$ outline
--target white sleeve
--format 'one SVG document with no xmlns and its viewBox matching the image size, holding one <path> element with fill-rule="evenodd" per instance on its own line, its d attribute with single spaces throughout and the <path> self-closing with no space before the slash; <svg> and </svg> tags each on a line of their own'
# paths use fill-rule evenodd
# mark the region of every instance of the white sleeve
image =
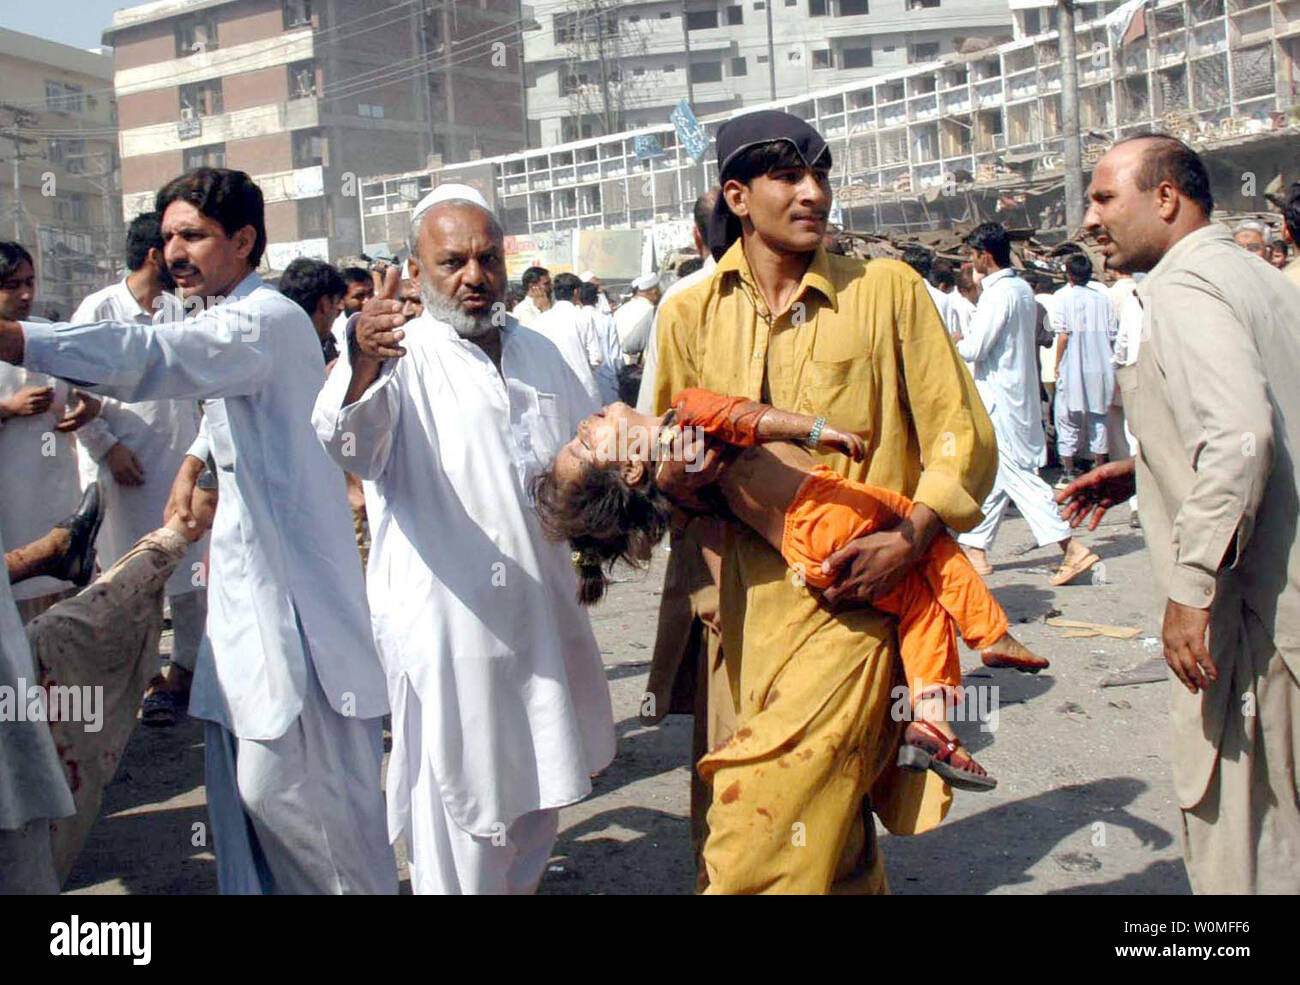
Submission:
<svg viewBox="0 0 1300 985">
<path fill-rule="evenodd" d="M 387 360 L 376 379 L 353 404 L 343 405 L 351 381 L 350 346 L 346 345 L 341 348 L 340 355 L 318 396 L 312 415 L 312 423 L 324 448 L 343 469 L 363 479 L 374 480 L 382 474 L 390 455 L 400 414 L 401 399 L 397 369 L 401 360 Z"/>
<path fill-rule="evenodd" d="M 127 402 L 158 399 L 215 398 L 250 395 L 262 389 L 272 378 L 272 360 L 266 326 L 261 324 L 256 310 L 248 305 L 222 304 L 182 323 L 151 325 L 106 320 L 82 325 L 22 322 L 25 340 L 24 367 L 72 381 L 82 388 Z"/>
<path fill-rule="evenodd" d="M 187 450 L 186 454 L 204 461 L 208 461 L 211 452 L 210 441 L 210 435 L 208 425 L 208 419 L 205 414 L 200 421 L 197 434 L 195 439 Z"/>
<path fill-rule="evenodd" d="M 957 350 L 964 360 L 974 363 L 979 362 L 988 352 L 1009 321 L 1007 306 L 1011 299 L 1009 293 L 999 292 L 992 296 L 985 295 L 980 301 L 971 317 L 968 330 L 963 338 L 957 342 Z"/>
<path fill-rule="evenodd" d="M 107 421 L 103 418 L 102 414 L 88 422 L 74 432 L 77 441 L 95 463 L 101 461 L 107 453 L 118 441 Z"/>
</svg>

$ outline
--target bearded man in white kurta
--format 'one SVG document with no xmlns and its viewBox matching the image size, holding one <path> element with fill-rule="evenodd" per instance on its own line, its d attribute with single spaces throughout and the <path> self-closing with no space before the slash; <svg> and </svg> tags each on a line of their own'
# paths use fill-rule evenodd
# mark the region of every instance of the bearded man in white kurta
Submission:
<svg viewBox="0 0 1300 985">
<path fill-rule="evenodd" d="M 387 781 L 390 838 L 408 841 L 412 889 L 417 893 L 532 893 L 545 869 L 558 829 L 558 809 L 589 794 L 590 775 L 612 760 L 614 739 L 609 693 L 589 619 L 576 602 L 576 580 L 567 548 L 545 540 L 530 501 L 529 484 L 595 406 L 553 343 L 505 314 L 499 303 L 506 286 L 502 229 L 473 188 L 443 185 L 413 214 L 413 271 L 419 279 L 426 312 L 405 326 L 382 299 L 368 304 L 315 406 L 316 431 L 338 463 L 363 478 L 373 540 L 367 573 L 374 631 L 389 677 L 393 741 Z"/>
<path fill-rule="evenodd" d="M 205 413 L 199 435 L 174 483 L 168 510 L 186 511 L 207 461 L 220 495 L 211 540 L 208 621 L 192 687 L 190 713 L 205 722 L 205 780 L 220 889 L 223 893 L 396 893 L 396 862 L 384 836 L 381 718 L 387 707 L 383 673 L 372 642 L 342 479 L 313 434 L 309 413 L 319 388 L 320 344 L 310 320 L 297 304 L 262 283 L 255 271 L 266 242 L 263 194 L 244 172 L 200 167 L 168 183 L 157 195 L 168 268 L 185 295 L 203 307 L 183 324 L 153 325 L 108 321 L 82 325 L 0 322 L 0 359 L 83 382 L 87 389 L 121 400 L 204 399 Z"/>
</svg>

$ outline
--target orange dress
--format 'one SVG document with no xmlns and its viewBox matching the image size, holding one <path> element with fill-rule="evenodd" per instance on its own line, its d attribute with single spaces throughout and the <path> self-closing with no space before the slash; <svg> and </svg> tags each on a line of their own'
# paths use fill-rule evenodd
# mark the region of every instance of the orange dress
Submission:
<svg viewBox="0 0 1300 985">
<path fill-rule="evenodd" d="M 971 647 L 981 649 L 990 646 L 1008 631 L 1008 617 L 951 536 L 940 532 L 923 557 L 891 592 L 872 601 L 874 607 L 898 618 L 900 654 L 913 700 L 930 688 L 960 685 L 961 675 L 953 624 Z M 834 580 L 821 569 L 824 560 L 851 541 L 892 526 L 910 513 L 913 503 L 907 497 L 873 485 L 849 480 L 825 466 L 816 465 L 808 473 L 786 513 L 780 553 L 794 572 L 812 589 L 826 589 Z M 674 423 L 699 428 L 707 435 L 728 444 L 750 446 L 758 443 L 757 426 L 768 405 L 697 388 L 682 390 L 671 402 L 677 412 Z"/>
</svg>

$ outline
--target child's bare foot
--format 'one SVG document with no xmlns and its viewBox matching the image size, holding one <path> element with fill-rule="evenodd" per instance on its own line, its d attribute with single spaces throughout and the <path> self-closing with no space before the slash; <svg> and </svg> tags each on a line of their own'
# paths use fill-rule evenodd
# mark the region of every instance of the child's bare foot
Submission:
<svg viewBox="0 0 1300 985">
<path fill-rule="evenodd" d="M 1003 667 L 1034 674 L 1050 666 L 1049 660 L 1036 655 L 1007 632 L 1002 635 L 993 645 L 981 651 L 981 659 L 984 665 L 990 667 Z"/>
</svg>

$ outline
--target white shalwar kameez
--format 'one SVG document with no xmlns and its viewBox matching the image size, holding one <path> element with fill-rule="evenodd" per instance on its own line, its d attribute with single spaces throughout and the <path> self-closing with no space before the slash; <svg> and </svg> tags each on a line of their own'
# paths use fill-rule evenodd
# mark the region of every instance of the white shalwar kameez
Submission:
<svg viewBox="0 0 1300 985">
<path fill-rule="evenodd" d="M 164 400 L 124 403 L 105 396 L 99 415 L 74 433 L 80 447 L 83 484 L 98 480 L 104 505 L 104 517 L 96 543 L 99 566 L 105 571 L 130 550 L 141 537 L 159 527 L 174 479 L 187 452 L 197 436 L 200 418 L 197 401 L 189 400 Z M 193 673 L 206 619 L 206 575 L 202 566 L 208 550 L 208 536 L 191 545 L 167 583 L 174 637 L 172 662 Z M 185 312 L 174 295 L 161 294 L 153 311 L 144 309 L 123 280 L 88 296 L 69 319 L 74 324 L 104 321 L 128 321 L 146 325 L 181 321 Z M 118 441 L 134 453 L 145 476 L 142 486 L 119 484 L 101 460 Z"/>
<path fill-rule="evenodd" d="M 25 387 L 54 387 L 52 406 L 40 414 L 10 417 L 0 422 L 0 537 L 13 548 L 22 546 L 42 537 L 77 508 L 81 495 L 76 441 L 73 435 L 56 431 L 55 426 L 65 412 L 70 394 L 69 384 L 42 373 L 0 362 L 0 396 L 9 397 Z M 52 597 L 75 588 L 70 582 L 43 576 L 26 580 L 11 588 L 14 600 L 23 601 Z"/>
<path fill-rule="evenodd" d="M 317 400 L 314 420 L 318 434 L 336 460 L 363 478 L 373 539 L 367 581 L 376 640 L 389 674 L 393 741 L 387 780 L 390 837 L 408 842 L 413 891 L 422 893 L 531 893 L 542 876 L 555 837 L 558 808 L 586 797 L 591 775 L 613 759 L 614 739 L 609 691 L 588 616 L 576 601 L 576 581 L 568 546 L 545 540 L 528 494 L 530 480 L 548 464 L 595 404 L 551 342 L 510 318 L 502 328 L 501 373 L 478 346 L 426 312 L 405 333 L 406 356 L 386 363 L 380 376 L 354 404 L 342 406 L 352 371 L 346 349 Z"/>
<path fill-rule="evenodd" d="M 581 333 L 586 340 L 591 367 L 599 392 L 601 405 L 607 405 L 619 400 L 619 386 L 618 371 L 625 363 L 612 315 L 602 311 L 597 306 L 583 305 L 579 307 L 579 317 L 583 323 Z"/>
<path fill-rule="evenodd" d="M 1068 285 L 1055 292 L 1051 326 L 1054 334 L 1068 336 L 1058 375 L 1055 396 L 1055 417 L 1058 453 L 1063 457 L 1073 457 L 1085 448 L 1095 455 L 1109 453 L 1107 418 L 1115 393 L 1115 382 L 1112 345 L 1117 327 L 1114 309 L 1106 294 L 1084 285 Z"/>
<path fill-rule="evenodd" d="M 593 371 L 594 362 L 601 358 L 601 347 L 595 333 L 595 325 L 584 315 L 582 307 L 566 300 L 559 300 L 535 319 L 530 328 L 550 340 L 559 351 L 591 399 L 598 404 L 602 403 L 602 394 Z"/>
<path fill-rule="evenodd" d="M 12 699 L 0 727 L 0 894 L 55 894 L 60 888 L 52 856 L 49 821 L 75 814 L 75 806 L 47 722 L 17 715 L 15 702 L 28 703 L 28 688 L 40 685 L 40 675 L 34 663 L 27 638 L 14 602 L 8 575 L 0 576 L 0 688 Z M 9 459 L 0 459 L 0 469 L 10 468 Z M 0 535 L 0 555 L 7 546 Z"/>
<path fill-rule="evenodd" d="M 397 886 L 395 859 L 384 835 L 381 717 L 387 709 L 384 676 L 371 639 L 344 484 L 310 427 L 311 406 L 319 389 L 319 339 L 302 309 L 249 273 L 225 301 L 180 324 L 152 325 L 107 321 L 78 326 L 22 324 L 26 333 L 25 366 L 87 383 L 85 388 L 124 401 L 204 398 L 204 420 L 191 454 L 216 463 L 220 500 L 211 536 L 208 622 L 191 690 L 190 714 L 206 721 L 206 786 L 221 892 L 395 893 Z"/>
<path fill-rule="evenodd" d="M 1059 514 L 1051 488 L 1039 477 L 1037 469 L 1046 463 L 1046 446 L 1039 395 L 1039 371 L 1035 333 L 1037 301 L 1025 281 L 1007 267 L 983 278 L 983 291 L 966 335 L 956 345 L 959 354 L 973 364 L 974 380 L 994 426 L 1000 459 L 993 488 L 981 507 L 985 518 L 972 530 L 957 537 L 961 545 L 987 551 L 993 543 L 1008 501 L 1014 502 L 1027 521 L 1039 546 L 1067 540 L 1071 530 Z"/>
</svg>

